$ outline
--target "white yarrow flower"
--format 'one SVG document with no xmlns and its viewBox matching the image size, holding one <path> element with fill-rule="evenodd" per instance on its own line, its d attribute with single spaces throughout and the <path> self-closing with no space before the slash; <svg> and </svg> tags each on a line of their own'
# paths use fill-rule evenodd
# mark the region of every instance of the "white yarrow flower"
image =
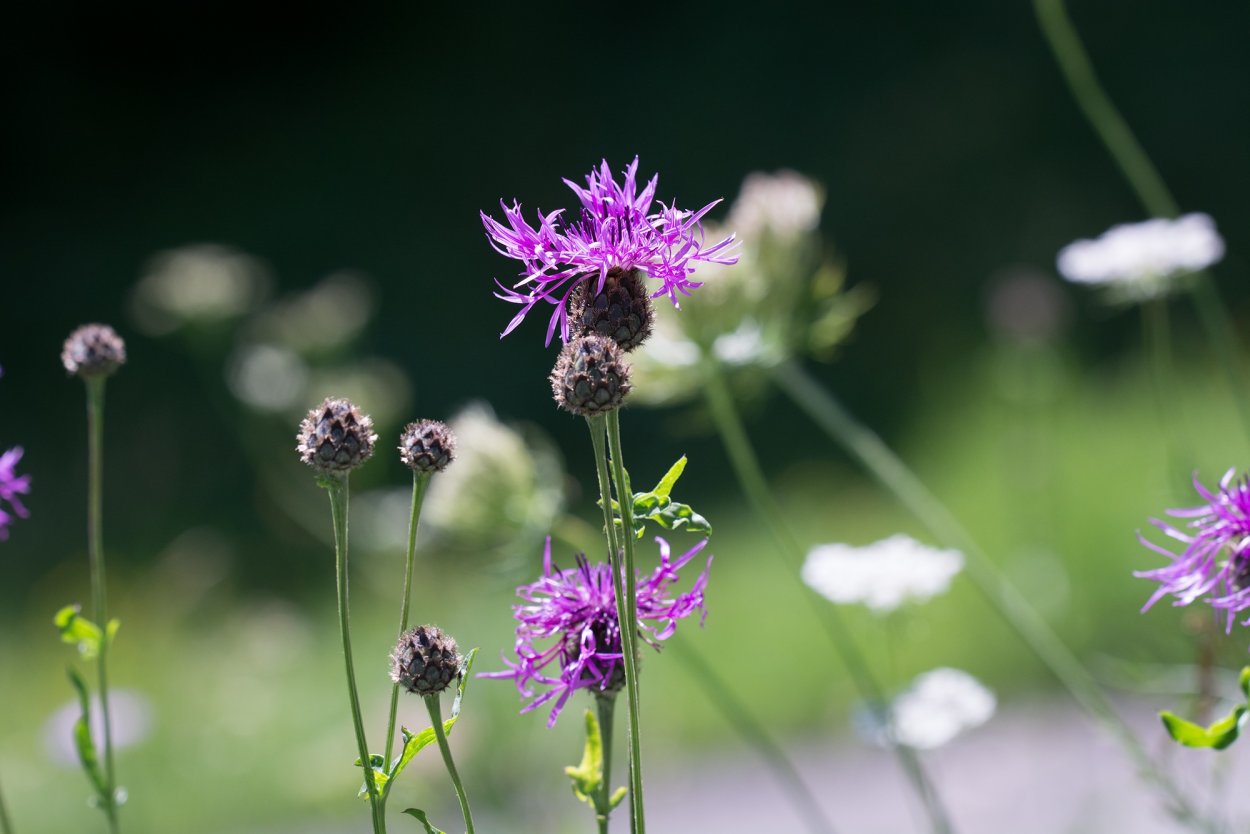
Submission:
<svg viewBox="0 0 1250 834">
<path fill-rule="evenodd" d="M 893 741 L 917 749 L 934 749 L 947 743 L 963 732 L 987 722 L 996 710 L 996 696 L 971 675 L 958 669 L 943 667 L 919 675 L 908 689 L 894 700 L 892 712 L 893 724 Z"/>
<path fill-rule="evenodd" d="M 730 210 L 727 226 L 742 238 L 749 239 L 767 231 L 779 238 L 786 239 L 814 230 L 818 225 L 823 202 L 823 192 L 815 182 L 793 171 L 782 170 L 773 174 L 758 172 L 748 174 Z"/>
<path fill-rule="evenodd" d="M 1113 287 L 1136 299 L 1153 297 L 1166 292 L 1168 279 L 1201 270 L 1221 260 L 1226 247 L 1210 215 L 1192 212 L 1174 220 L 1161 218 L 1113 227 L 1095 240 L 1078 240 L 1063 248 L 1058 255 L 1057 268 L 1067 280 L 1078 283 Z"/>
<path fill-rule="evenodd" d="M 946 591 L 953 577 L 963 568 L 963 554 L 954 550 L 940 550 L 922 544 L 903 534 L 897 534 L 884 540 L 860 547 L 843 544 L 827 544 L 814 547 L 808 554 L 801 573 L 803 582 L 834 603 L 858 603 L 880 613 L 889 612 L 908 602 L 921 602 Z"/>
</svg>

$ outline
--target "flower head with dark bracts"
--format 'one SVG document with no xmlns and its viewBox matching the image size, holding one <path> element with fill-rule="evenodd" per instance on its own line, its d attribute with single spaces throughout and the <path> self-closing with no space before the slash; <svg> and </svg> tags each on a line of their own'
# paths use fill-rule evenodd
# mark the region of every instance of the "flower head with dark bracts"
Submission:
<svg viewBox="0 0 1250 834">
<path fill-rule="evenodd" d="M 1171 564 L 1152 570 L 1136 572 L 1136 576 L 1160 583 L 1143 608 L 1143 612 L 1166 595 L 1173 595 L 1176 606 L 1188 605 L 1206 596 L 1210 605 L 1227 613 L 1226 631 L 1230 631 L 1238 613 L 1250 608 L 1250 482 L 1245 478 L 1234 481 L 1235 470 L 1230 469 L 1220 481 L 1218 492 L 1211 492 L 1194 478 L 1194 488 L 1205 503 L 1197 507 L 1167 510 L 1169 517 L 1187 520 L 1179 527 L 1159 519 L 1151 519 L 1168 537 L 1184 544 L 1184 550 L 1178 554 L 1139 535 L 1142 544 L 1171 560 Z"/>
<path fill-rule="evenodd" d="M 508 335 L 541 300 L 555 307 L 548 324 L 547 344 L 559 329 L 562 341 L 570 339 L 568 305 L 576 288 L 593 280 L 594 294 L 603 292 L 610 270 L 641 270 L 660 284 L 651 297 L 667 296 L 676 307 L 679 294 L 687 295 L 701 284 L 691 279 L 695 262 L 734 264 L 733 235 L 707 246 L 700 221 L 720 200 L 713 201 L 697 211 L 687 211 L 655 199 L 658 176 L 654 176 L 639 190 L 637 179 L 638 158 L 624 171 L 624 182 L 618 185 L 606 161 L 588 175 L 585 188 L 566 179 L 581 205 L 566 217 L 564 209 L 537 215 L 534 227 L 523 218 L 520 204 L 514 201 L 511 207 L 501 201 L 505 224 L 480 213 L 490 244 L 503 255 L 523 262 L 519 278 L 510 288 L 499 282 L 497 297 L 522 307 L 500 335 Z"/>
<path fill-rule="evenodd" d="M 18 496 L 30 493 L 30 475 L 16 475 L 16 466 L 23 454 L 23 449 L 19 446 L 8 450 L 0 456 L 0 540 L 7 540 L 9 534 L 8 529 L 15 517 L 26 518 L 30 515 Z"/>
<path fill-rule="evenodd" d="M 485 674 L 481 677 L 514 679 L 521 696 L 531 699 L 521 710 L 526 713 L 555 700 L 547 724 L 551 728 L 574 690 L 583 689 L 604 698 L 614 695 L 624 683 L 624 659 L 611 568 L 605 564 L 592 564 L 580 553 L 573 568 L 563 570 L 553 567 L 550 538 L 545 545 L 542 576 L 537 582 L 517 588 L 523 604 L 515 606 L 516 630 L 516 661 L 504 658 L 509 670 Z M 679 570 L 705 549 L 707 538 L 674 560 L 668 542 L 657 536 L 661 562 L 649 576 L 639 576 L 636 591 L 639 637 L 655 648 L 674 633 L 678 621 L 698 610 L 706 617 L 704 597 L 712 556 L 687 593 L 673 594 L 671 588 L 679 579 Z M 534 686 L 551 688 L 537 694 Z M 549 647 L 540 646 L 548 640 L 554 641 Z"/>
</svg>

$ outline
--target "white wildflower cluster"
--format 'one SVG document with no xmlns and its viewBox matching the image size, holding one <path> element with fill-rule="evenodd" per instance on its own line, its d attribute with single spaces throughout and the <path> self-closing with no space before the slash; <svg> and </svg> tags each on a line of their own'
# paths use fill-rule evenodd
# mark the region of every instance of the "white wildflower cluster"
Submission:
<svg viewBox="0 0 1250 834">
<path fill-rule="evenodd" d="M 947 590 L 953 577 L 963 568 L 963 555 L 956 550 L 941 550 L 926 546 L 905 535 L 899 534 L 859 548 L 845 544 L 823 544 L 810 550 L 802 570 L 802 579 L 811 588 L 833 602 L 841 604 L 861 604 L 878 613 L 888 613 L 909 602 L 922 602 Z"/>
<path fill-rule="evenodd" d="M 816 230 L 825 197 L 815 182 L 791 170 L 782 170 L 772 174 L 753 172 L 745 178 L 738 196 L 732 205 L 727 226 L 741 238 L 750 238 L 769 233 L 781 239 L 789 239 Z"/>
<path fill-rule="evenodd" d="M 911 686 L 894 700 L 892 708 L 893 741 L 917 749 L 932 749 L 942 746 L 964 732 L 985 723 L 993 716 L 997 704 L 995 695 L 969 673 L 953 668 L 941 667 L 922 674 L 913 680 Z"/>
<path fill-rule="evenodd" d="M 1210 215 L 1193 213 L 1174 219 L 1157 218 L 1133 224 L 1116 225 L 1095 240 L 1077 240 L 1062 249 L 1057 260 L 1058 269 L 1065 278 L 1076 283 L 1105 286 L 1118 290 L 1126 298 L 1137 300 L 1155 297 L 1166 293 L 1173 278 L 1207 268 L 1221 260 L 1226 247 Z"/>
</svg>

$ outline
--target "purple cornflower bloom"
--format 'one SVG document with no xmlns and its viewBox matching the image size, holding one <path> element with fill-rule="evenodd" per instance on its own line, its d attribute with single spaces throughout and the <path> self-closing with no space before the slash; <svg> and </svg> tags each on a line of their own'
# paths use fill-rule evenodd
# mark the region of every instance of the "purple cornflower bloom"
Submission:
<svg viewBox="0 0 1250 834">
<path fill-rule="evenodd" d="M 1159 519 L 1151 519 L 1153 523 L 1169 537 L 1183 543 L 1184 549 L 1179 555 L 1138 535 L 1141 544 L 1172 560 L 1171 564 L 1154 570 L 1135 572 L 1135 576 L 1160 582 L 1142 610 L 1146 610 L 1168 593 L 1175 597 L 1174 606 L 1185 606 L 1206 595 L 1211 606 L 1227 612 L 1226 631 L 1230 631 L 1239 612 L 1250 608 L 1250 485 L 1245 478 L 1234 482 L 1235 470 L 1230 469 L 1220 481 L 1218 493 L 1212 493 L 1194 478 L 1194 488 L 1205 503 L 1197 507 L 1166 510 L 1170 517 L 1188 520 L 1179 528 Z"/>
<path fill-rule="evenodd" d="M 510 288 L 495 280 L 501 291 L 495 296 L 523 307 L 501 334 L 501 338 L 511 332 L 540 300 L 556 306 L 548 325 L 546 340 L 548 345 L 558 327 L 563 341 L 569 340 L 567 305 L 574 288 L 597 276 L 596 293 L 601 292 L 610 269 L 641 270 L 661 284 L 651 297 L 667 296 L 678 307 L 678 294 L 687 295 L 701 284 L 690 279 L 695 269 L 691 262 L 734 264 L 738 257 L 732 253 L 733 235 L 705 248 L 701 220 L 720 200 L 691 213 L 654 199 L 659 175 L 653 176 L 639 192 L 636 177 L 638 162 L 637 156 L 624 173 L 624 184 L 617 184 L 606 161 L 588 175 L 586 188 L 564 179 L 580 200 L 580 212 L 570 219 L 564 217 L 565 209 L 536 214 L 536 227 L 524 221 L 518 201 L 509 208 L 501 199 L 506 225 L 481 212 L 489 242 L 499 253 L 524 263 L 518 279 Z M 652 210 L 653 201 L 659 204 L 659 210 Z"/>
<path fill-rule="evenodd" d="M 551 727 L 575 689 L 611 695 L 622 686 L 624 665 L 620 629 L 610 566 L 590 563 L 579 553 L 576 568 L 564 570 L 553 568 L 550 537 L 545 546 L 542 577 L 537 582 L 519 587 L 516 593 L 525 603 L 515 606 L 517 660 L 503 659 L 509 670 L 484 674 L 480 677 L 514 679 L 521 696 L 532 699 L 520 711 L 528 712 L 556 699 L 547 723 Z M 705 568 L 697 577 L 689 593 L 671 595 L 671 586 L 679 579 L 678 571 L 706 547 L 707 538 L 673 561 L 669 543 L 657 536 L 661 562 L 649 577 L 639 576 L 636 588 L 639 636 L 658 651 L 661 642 L 673 634 L 678 621 L 700 609 L 705 620 L 704 592 L 712 559 L 709 554 Z M 541 649 L 537 644 L 552 638 L 552 645 Z M 552 687 L 536 695 L 534 685 Z M 556 670 L 547 671 L 552 662 L 559 664 Z"/>
<path fill-rule="evenodd" d="M 30 513 L 18 498 L 18 494 L 30 494 L 30 475 L 17 476 L 15 469 L 23 454 L 23 447 L 17 446 L 0 455 L 0 540 L 7 540 L 9 534 L 8 527 L 16 517 L 27 518 Z M 6 511 L 3 505 L 7 502 L 10 512 Z"/>
</svg>

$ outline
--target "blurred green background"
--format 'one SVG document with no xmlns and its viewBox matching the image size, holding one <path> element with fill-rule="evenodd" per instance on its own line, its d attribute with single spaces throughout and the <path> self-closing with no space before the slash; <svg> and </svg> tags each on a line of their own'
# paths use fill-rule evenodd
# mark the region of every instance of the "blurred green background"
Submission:
<svg viewBox="0 0 1250 834">
<path fill-rule="evenodd" d="M 443 624 L 490 669 L 511 645 L 511 588 L 536 574 L 543 531 L 527 523 L 560 505 L 591 523 L 591 458 L 582 425 L 553 409 L 544 377 L 553 361 L 536 320 L 499 342 L 512 309 L 489 295 L 513 269 L 485 243 L 477 213 L 518 197 L 529 211 L 568 203 L 561 177 L 578 179 L 602 157 L 618 171 L 634 156 L 686 208 L 735 193 L 749 171 L 795 168 L 826 187 L 822 231 L 849 275 L 877 299 L 832 363 L 810 367 L 916 467 L 1083 658 L 1106 671 L 1110 660 L 1189 663 L 1195 648 L 1176 611 L 1136 615 L 1147 589 L 1129 573 L 1154 563 L 1133 532 L 1186 493 L 1168 474 L 1162 435 L 1141 355 L 1138 317 L 1052 278 L 1060 246 L 1143 214 L 1072 102 L 1025 4 L 828 6 L 817 13 L 774 4 L 476 9 L 220 3 L 28 8 L 6 35 L 5 185 L 0 203 L 1 446 L 24 445 L 32 513 L 0 547 L 0 770 L 20 831 L 94 830 L 82 774 L 51 761 L 43 723 L 70 695 L 50 618 L 62 603 L 86 599 L 83 391 L 58 366 L 61 339 L 83 321 L 113 322 L 127 339 L 131 361 L 108 387 L 105 514 L 114 611 L 123 621 L 114 680 L 148 699 L 151 736 L 118 757 L 134 831 L 310 831 L 299 820 L 364 820 L 351 801 L 353 746 L 342 702 L 325 500 L 292 452 L 297 416 L 325 393 L 348 390 L 379 418 L 384 447 L 408 418 L 449 416 L 480 399 L 544 451 L 531 480 L 549 490 L 515 536 L 461 548 L 431 540 L 415 616 Z M 1245 329 L 1250 117 L 1249 9 L 1230 3 L 1200 10 L 1174 2 L 1074 4 L 1073 14 L 1108 88 L 1185 208 L 1213 214 L 1229 246 L 1215 279 Z M 652 483 L 681 452 L 691 459 L 681 492 L 717 525 L 708 628 L 679 634 L 730 674 L 733 660 L 767 645 L 777 667 L 766 693 L 740 683 L 784 739 L 815 734 L 846 745 L 853 694 L 735 488 L 719 442 L 696 412 L 631 407 L 624 419 L 635 480 Z M 899 530 L 927 535 L 784 399 L 763 389 L 744 401 L 752 437 L 803 542 L 876 540 Z M 558 767 L 579 757 L 575 719 L 548 733 L 540 716 L 515 717 L 516 693 L 504 682 L 475 682 L 461 736 L 468 775 L 483 804 L 520 809 L 528 831 L 579 815 Z M 1054 689 L 1053 680 L 964 580 L 886 635 L 875 617 L 851 611 L 856 634 L 891 661 L 884 675 L 893 689 L 934 664 L 966 667 L 1009 700 Z M 377 500 L 357 505 L 356 652 L 378 736 L 402 551 L 371 520 L 404 521 L 406 472 L 384 453 L 354 483 Z M 159 253 L 206 242 L 234 248 L 265 292 L 245 317 L 175 330 L 146 314 L 139 279 L 162 269 Z M 1195 467 L 1208 483 L 1247 458 L 1227 389 L 1183 298 L 1175 301 L 1179 404 Z M 735 741 L 686 676 L 665 656 L 647 659 L 652 756 Z M 1019 347 L 986 321 L 993 289 L 1022 271 L 1054 280 L 1064 324 L 1043 351 Z M 297 402 L 248 403 L 238 377 L 259 344 L 283 344 L 308 380 Z M 440 773 L 429 769 L 409 787 L 414 796 L 443 792 Z M 1246 642 L 1233 637 L 1221 651 L 1236 665 Z"/>
</svg>

